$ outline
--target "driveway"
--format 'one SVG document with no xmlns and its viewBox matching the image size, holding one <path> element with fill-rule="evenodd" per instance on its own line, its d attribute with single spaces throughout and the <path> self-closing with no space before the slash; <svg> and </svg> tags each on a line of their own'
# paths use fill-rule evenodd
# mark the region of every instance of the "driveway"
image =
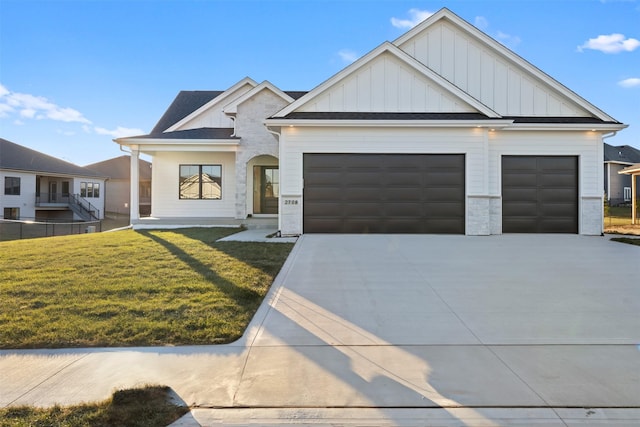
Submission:
<svg viewBox="0 0 640 427">
<path fill-rule="evenodd" d="M 115 388 L 150 382 L 170 385 L 188 405 L 217 408 L 196 410 L 176 425 L 209 425 L 225 422 L 277 424 L 284 419 L 362 424 L 384 418 L 389 425 L 425 424 L 428 418 L 438 425 L 580 424 L 637 425 L 640 421 L 640 269 L 640 248 L 613 242 L 607 238 L 563 235 L 509 235 L 485 237 L 418 235 L 305 235 L 300 238 L 271 291 L 242 340 L 230 345 L 173 348 L 0 352 L 0 404 L 52 403 L 94 398 L 87 390 L 107 394 Z M 19 365 L 28 369 L 22 373 L 10 369 Z"/>
</svg>

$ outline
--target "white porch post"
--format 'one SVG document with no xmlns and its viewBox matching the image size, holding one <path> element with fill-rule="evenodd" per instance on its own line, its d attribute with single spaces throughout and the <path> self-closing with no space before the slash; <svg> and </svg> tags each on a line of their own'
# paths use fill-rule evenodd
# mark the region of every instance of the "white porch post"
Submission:
<svg viewBox="0 0 640 427">
<path fill-rule="evenodd" d="M 638 200 L 637 191 L 637 179 L 640 174 L 631 174 L 632 192 L 632 224 L 636 225 L 637 221 L 636 219 L 637 213 L 637 198 Z"/>
<path fill-rule="evenodd" d="M 139 220 L 139 150 L 137 146 L 131 146 L 131 157 L 130 180 L 130 223 L 132 224 L 138 220 Z"/>
</svg>

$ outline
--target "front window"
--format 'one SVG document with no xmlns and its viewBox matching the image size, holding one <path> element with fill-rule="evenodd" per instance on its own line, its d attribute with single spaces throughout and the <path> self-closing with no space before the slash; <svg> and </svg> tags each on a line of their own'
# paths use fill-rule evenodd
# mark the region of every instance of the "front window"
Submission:
<svg viewBox="0 0 640 427">
<path fill-rule="evenodd" d="M 627 202 L 631 201 L 632 197 L 632 188 L 630 187 L 624 187 L 623 192 L 624 190 L 624 201 Z"/>
<path fill-rule="evenodd" d="M 18 177 L 5 177 L 5 189 L 4 194 L 7 195 L 20 195 L 20 178 Z"/>
<path fill-rule="evenodd" d="M 179 199 L 204 200 L 217 200 L 221 199 L 221 175 L 222 169 L 221 165 L 180 165 L 179 188 Z"/>
</svg>

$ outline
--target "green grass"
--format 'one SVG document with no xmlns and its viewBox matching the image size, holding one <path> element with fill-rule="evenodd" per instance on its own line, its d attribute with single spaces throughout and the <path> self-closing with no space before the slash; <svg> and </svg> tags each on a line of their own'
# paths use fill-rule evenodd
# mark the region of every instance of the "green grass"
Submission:
<svg viewBox="0 0 640 427">
<path fill-rule="evenodd" d="M 618 238 L 613 238 L 610 240 L 614 241 L 619 242 L 640 246 L 640 238 L 616 237 Z"/>
<path fill-rule="evenodd" d="M 150 386 L 145 388 L 116 391 L 111 398 L 103 402 L 86 404 L 67 407 L 37 408 L 25 406 L 0 409 L 0 427 L 31 427 L 78 426 L 105 427 L 109 426 L 148 427 L 167 426 L 189 411 L 188 407 L 176 405 L 170 401 L 170 391 L 169 387 Z"/>
<path fill-rule="evenodd" d="M 71 347 L 180 345 L 227 343 L 240 337 L 259 305 L 291 249 L 291 244 L 228 242 L 214 243 L 217 239 L 233 233 L 238 229 L 194 228 L 181 230 L 136 232 L 131 230 L 5 242 L 0 243 L 0 348 L 48 348 Z"/>
</svg>

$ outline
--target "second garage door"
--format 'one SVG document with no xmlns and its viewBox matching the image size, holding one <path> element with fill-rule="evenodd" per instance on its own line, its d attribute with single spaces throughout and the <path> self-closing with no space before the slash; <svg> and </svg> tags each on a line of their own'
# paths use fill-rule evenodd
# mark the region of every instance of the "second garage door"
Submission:
<svg viewBox="0 0 640 427">
<path fill-rule="evenodd" d="M 502 189 L 503 233 L 578 233 L 578 158 L 574 156 L 502 156 Z"/>
<path fill-rule="evenodd" d="M 465 157 L 461 154 L 304 154 L 303 232 L 308 233 L 436 233 L 465 234 Z"/>
</svg>

